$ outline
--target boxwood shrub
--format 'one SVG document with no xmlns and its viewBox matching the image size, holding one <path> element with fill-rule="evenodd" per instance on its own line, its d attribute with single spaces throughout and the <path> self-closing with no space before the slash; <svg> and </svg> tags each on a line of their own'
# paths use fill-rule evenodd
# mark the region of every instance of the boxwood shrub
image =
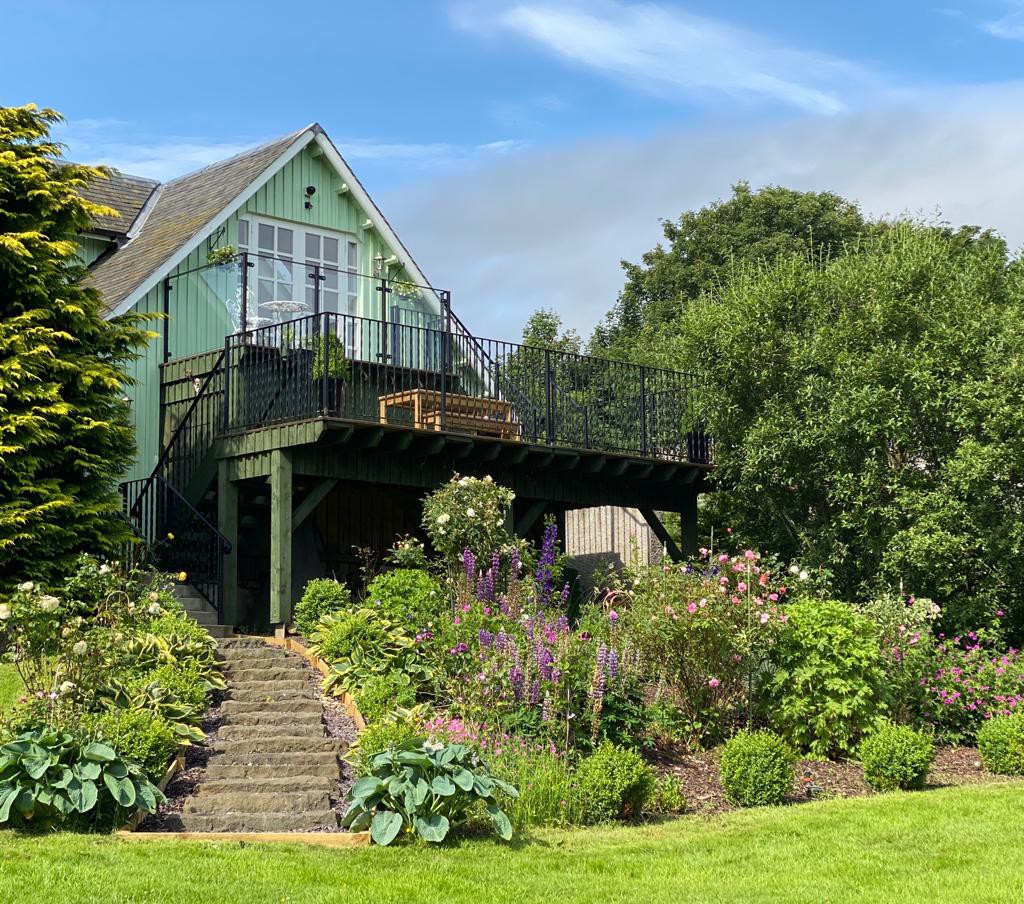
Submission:
<svg viewBox="0 0 1024 904">
<path fill-rule="evenodd" d="M 423 627 L 437 617 L 447 602 L 439 583 L 426 572 L 420 569 L 400 568 L 379 574 L 368 585 L 364 606 L 380 609 L 396 622 L 406 623 L 415 628 Z"/>
<path fill-rule="evenodd" d="M 636 751 L 618 747 L 606 741 L 599 746 L 593 754 L 580 762 L 576 775 L 581 816 L 584 823 L 595 823 L 613 820 L 631 820 L 639 817 L 650 794 L 654 781 L 653 771 Z"/>
<path fill-rule="evenodd" d="M 304 637 L 309 637 L 322 616 L 349 608 L 351 604 L 351 593 L 346 585 L 332 579 L 314 579 L 307 583 L 301 600 L 296 604 L 293 616 L 293 624 L 298 633 Z"/>
<path fill-rule="evenodd" d="M 996 716 L 984 723 L 977 733 L 977 742 L 982 761 L 986 769 L 995 774 L 1024 776 L 1024 711 L 1009 715 Z"/>
<path fill-rule="evenodd" d="M 111 746 L 123 760 L 138 763 L 151 781 L 156 782 L 163 776 L 169 761 L 178 747 L 178 739 L 170 723 L 159 715 L 144 710 L 116 709 L 100 714 L 90 714 L 83 717 L 82 727 L 90 736 Z"/>
<path fill-rule="evenodd" d="M 781 737 L 769 731 L 742 731 L 729 740 L 724 746 L 719 763 L 720 778 L 727 800 L 734 805 L 744 807 L 781 804 L 792 791 L 794 783 L 794 752 Z"/>
<path fill-rule="evenodd" d="M 923 788 L 935 755 L 934 742 L 929 735 L 905 725 L 886 723 L 879 727 L 860 744 L 859 753 L 863 767 L 865 780 L 874 790 L 882 792 L 897 790 L 918 790 Z"/>
</svg>

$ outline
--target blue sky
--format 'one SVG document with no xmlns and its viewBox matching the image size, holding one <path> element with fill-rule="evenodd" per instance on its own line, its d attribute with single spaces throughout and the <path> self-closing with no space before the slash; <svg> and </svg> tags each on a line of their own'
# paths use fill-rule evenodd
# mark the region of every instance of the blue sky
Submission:
<svg viewBox="0 0 1024 904">
<path fill-rule="evenodd" d="M 995 226 L 1015 243 L 1024 240 L 1024 167 L 1024 0 L 905 0 L 856 3 L 558 0 L 282 4 L 261 2 L 2 2 L 3 31 L 27 39 L 6 42 L 0 66 L 3 102 L 51 105 L 68 117 L 61 134 L 74 158 L 112 163 L 127 171 L 166 179 L 317 119 L 327 129 L 436 283 L 450 287 L 477 329 L 514 333 L 532 308 L 555 306 L 570 323 L 586 331 L 612 303 L 621 284 L 619 258 L 634 259 L 659 238 L 658 220 L 725 195 L 736 179 L 841 191 L 878 215 L 909 212 Z"/>
</svg>

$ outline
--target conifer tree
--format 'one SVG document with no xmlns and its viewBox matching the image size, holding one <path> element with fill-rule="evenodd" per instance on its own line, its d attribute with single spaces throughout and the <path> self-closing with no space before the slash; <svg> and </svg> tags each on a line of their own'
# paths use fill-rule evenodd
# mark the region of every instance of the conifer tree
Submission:
<svg viewBox="0 0 1024 904">
<path fill-rule="evenodd" d="M 89 229 L 93 215 L 115 213 L 83 200 L 79 191 L 92 180 L 106 178 L 105 170 L 64 162 L 61 146 L 50 137 L 51 127 L 62 119 L 55 111 L 28 106 L 0 108 L 0 588 L 27 578 L 47 580 L 62 573 L 80 551 L 114 554 L 130 534 L 122 514 L 118 482 L 135 457 L 135 443 L 125 400 L 125 368 L 151 336 L 136 315 L 106 321 L 99 293 L 85 285 L 86 271 L 77 256 L 76 235 Z"/>
</svg>

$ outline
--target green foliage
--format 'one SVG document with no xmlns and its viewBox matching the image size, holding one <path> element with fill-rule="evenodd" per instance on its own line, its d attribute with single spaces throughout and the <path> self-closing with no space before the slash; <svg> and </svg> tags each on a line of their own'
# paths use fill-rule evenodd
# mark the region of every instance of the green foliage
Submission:
<svg viewBox="0 0 1024 904">
<path fill-rule="evenodd" d="M 153 813 L 164 798 L 161 792 L 149 782 L 138 764 L 122 760 L 110 746 L 66 733 L 45 728 L 25 733 L 0 747 L 0 825 L 49 829 L 65 826 L 75 827 L 112 828 L 119 818 L 135 809 Z"/>
<path fill-rule="evenodd" d="M 767 186 L 754 192 L 745 181 L 734 185 L 731 197 L 695 211 L 684 212 L 678 221 L 663 220 L 663 231 L 669 247 L 659 246 L 643 255 L 641 264 L 623 262 L 627 282 L 615 306 L 594 333 L 593 348 L 628 356 L 644 329 L 652 329 L 677 320 L 685 314 L 686 305 L 706 293 L 714 293 L 726 284 L 738 267 L 772 261 L 783 254 L 822 260 L 839 255 L 868 228 L 856 206 L 829 192 L 799 192 L 777 186 Z"/>
<path fill-rule="evenodd" d="M 502 550 L 513 542 L 505 526 L 507 514 L 515 498 L 512 491 L 495 483 L 489 475 L 483 478 L 461 477 L 456 473 L 446 484 L 424 499 L 422 524 L 434 548 L 449 567 L 456 567 L 466 549 L 470 550 L 479 561 L 487 560 L 495 550 Z"/>
<path fill-rule="evenodd" d="M 370 724 L 360 733 L 356 742 L 351 748 L 347 758 L 352 762 L 356 776 L 368 775 L 370 769 L 370 765 L 376 756 L 392 748 L 399 748 L 412 742 L 425 740 L 424 734 L 411 719 L 396 718 L 392 720 L 385 720 Z"/>
<path fill-rule="evenodd" d="M 652 786 L 647 803 L 647 808 L 657 814 L 676 814 L 684 812 L 688 805 L 679 779 L 670 773 L 661 776 L 656 779 Z"/>
<path fill-rule="evenodd" d="M 884 792 L 896 790 L 919 790 L 923 788 L 935 754 L 934 743 L 930 735 L 915 730 L 908 726 L 887 723 L 876 728 L 860 745 L 859 756 L 863 766 L 865 781 L 876 791 Z"/>
<path fill-rule="evenodd" d="M 162 777 L 170 760 L 178 748 L 179 741 L 172 725 L 160 716 L 144 710 L 123 710 L 119 709 L 100 714 L 90 714 L 83 718 L 82 727 L 85 732 L 113 748 L 122 759 L 139 764 L 147 777 L 154 782 Z"/>
<path fill-rule="evenodd" d="M 841 602 L 806 599 L 790 605 L 784 610 L 787 619 L 772 651 L 771 660 L 774 669 L 766 683 L 764 705 L 774 727 L 795 747 L 818 756 L 840 755 L 852 752 L 860 736 L 866 733 L 884 712 L 883 690 L 886 678 L 879 650 L 875 625 L 868 619 Z"/>
<path fill-rule="evenodd" d="M 348 586 L 333 579 L 322 578 L 309 581 L 306 586 L 301 600 L 296 604 L 293 617 L 294 627 L 304 637 L 310 637 L 322 616 L 350 608 L 351 596 Z"/>
<path fill-rule="evenodd" d="M 403 672 L 390 672 L 379 675 L 371 675 L 354 694 L 355 703 L 359 711 L 368 722 L 376 722 L 397 708 L 408 708 L 414 704 L 416 691 L 408 675 Z"/>
<path fill-rule="evenodd" d="M 328 332 L 323 335 L 313 339 L 315 346 L 313 361 L 313 376 L 317 381 L 323 377 L 325 370 L 325 354 L 326 356 L 326 373 L 330 378 L 342 381 L 348 381 L 351 373 L 351 365 L 346 356 L 344 340 L 334 332 Z"/>
<path fill-rule="evenodd" d="M 985 768 L 994 773 L 1003 775 L 1024 776 L 1024 713 L 1017 712 L 1011 715 L 996 716 L 986 722 L 977 732 L 977 745 Z"/>
<path fill-rule="evenodd" d="M 740 731 L 724 745 L 719 763 L 720 778 L 727 800 L 736 806 L 747 807 L 781 804 L 793 790 L 794 778 L 793 765 L 796 757 L 788 744 L 780 737 L 768 731 Z"/>
<path fill-rule="evenodd" d="M 598 747 L 592 755 L 582 760 L 577 769 L 577 779 L 580 811 L 583 823 L 595 823 L 613 820 L 633 820 L 639 818 L 654 782 L 653 772 L 636 751 L 616 747 L 606 741 Z"/>
<path fill-rule="evenodd" d="M 512 825 L 498 803 L 498 795 L 502 793 L 514 798 L 519 792 L 511 785 L 490 775 L 486 767 L 477 763 L 468 748 L 458 744 L 443 746 L 415 741 L 386 750 L 374 757 L 369 764 L 369 774 L 357 780 L 350 792 L 351 805 L 342 823 L 356 832 L 368 829 L 375 844 L 387 845 L 393 842 L 403 830 L 414 833 L 427 842 L 438 843 L 444 840 L 452 827 L 464 821 L 470 808 L 479 802 L 483 805 L 497 834 L 506 841 L 512 837 Z"/>
<path fill-rule="evenodd" d="M 78 552 L 115 553 L 130 537 L 117 484 L 134 459 L 135 444 L 124 395 L 127 379 L 124 370 L 153 334 L 140 330 L 137 314 L 106 321 L 99 294 L 81 282 L 87 271 L 77 260 L 76 235 L 89 230 L 93 214 L 116 215 L 114 211 L 88 203 L 79 194 L 87 184 L 106 178 L 107 170 L 62 162 L 60 146 L 49 138 L 50 127 L 62 119 L 55 111 L 28 107 L 0 107 L 0 433 L 4 437 L 0 485 L 0 585 L 9 587 L 24 579 L 49 580 L 69 570 Z"/>
<path fill-rule="evenodd" d="M 423 542 L 412 535 L 407 535 L 397 539 L 385 558 L 387 563 L 397 568 L 402 568 L 426 570 L 429 564 Z"/>
<path fill-rule="evenodd" d="M 507 748 L 490 762 L 495 775 L 519 789 L 519 796 L 506 802 L 505 808 L 515 830 L 520 832 L 537 827 L 581 825 L 583 821 L 577 780 L 569 758 L 541 749 L 528 749 L 513 746 Z"/>
<path fill-rule="evenodd" d="M 1001 607 L 1015 636 L 1024 631 L 1024 524 L 1019 517 L 1024 499 L 1024 424 L 1018 410 L 1024 361 L 1024 322 L 1019 314 L 1024 292 L 1024 273 L 998 237 L 966 228 L 958 232 L 901 222 L 861 241 L 855 251 L 826 261 L 793 258 L 738 272 L 718 292 L 687 305 L 671 325 L 642 336 L 635 354 L 652 363 L 699 362 L 701 374 L 696 411 L 715 440 L 715 486 L 702 512 L 706 527 L 735 527 L 737 538 L 754 548 L 772 548 L 786 559 L 832 569 L 836 597 L 859 602 L 900 584 L 940 605 L 947 634 L 979 627 Z"/>
<path fill-rule="evenodd" d="M 424 627 L 435 619 L 448 606 L 441 585 L 425 571 L 417 569 L 399 568 L 379 574 L 368 584 L 365 600 L 365 606 L 378 609 L 397 623 L 405 623 L 414 628 Z"/>
</svg>

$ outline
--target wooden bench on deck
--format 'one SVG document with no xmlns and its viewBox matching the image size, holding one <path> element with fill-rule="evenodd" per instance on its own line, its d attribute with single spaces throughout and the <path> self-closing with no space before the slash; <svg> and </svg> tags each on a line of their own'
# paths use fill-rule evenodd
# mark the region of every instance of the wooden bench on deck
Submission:
<svg viewBox="0 0 1024 904">
<path fill-rule="evenodd" d="M 443 422 L 444 429 L 515 440 L 520 440 L 520 425 L 515 419 L 511 403 L 505 400 L 482 398 L 453 393 L 446 393 L 442 412 L 441 391 L 426 389 L 412 389 L 381 396 L 379 400 L 381 423 L 388 423 L 388 409 L 401 408 L 411 410 L 413 427 L 441 431 Z"/>
</svg>

